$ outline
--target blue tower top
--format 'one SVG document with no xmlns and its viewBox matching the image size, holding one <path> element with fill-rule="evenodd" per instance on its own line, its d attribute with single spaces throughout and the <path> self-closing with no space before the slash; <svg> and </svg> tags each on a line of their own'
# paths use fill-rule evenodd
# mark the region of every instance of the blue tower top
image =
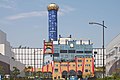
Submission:
<svg viewBox="0 0 120 80">
<path fill-rule="evenodd" d="M 54 4 L 56 3 L 50 3 L 52 4 L 48 5 L 47 10 L 48 8 L 48 17 L 49 17 L 48 21 L 49 25 L 49 30 L 48 28 L 49 32 L 49 41 L 54 40 L 52 41 L 57 41 L 57 12 L 59 8 L 58 5 Z"/>
</svg>

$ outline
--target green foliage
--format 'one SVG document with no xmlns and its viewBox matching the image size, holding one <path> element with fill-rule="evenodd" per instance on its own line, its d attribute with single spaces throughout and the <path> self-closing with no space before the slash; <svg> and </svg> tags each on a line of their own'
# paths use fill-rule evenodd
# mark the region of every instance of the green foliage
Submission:
<svg viewBox="0 0 120 80">
<path fill-rule="evenodd" d="M 3 75 L 4 75 L 4 71 L 5 72 L 2 65 L 0 65 L 0 74 Z"/>
<path fill-rule="evenodd" d="M 112 77 L 105 77 L 105 79 L 104 80 L 120 80 L 120 77 L 110 76 Z M 104 79 L 102 78 L 97 78 L 97 80 L 102 80 Z"/>
<path fill-rule="evenodd" d="M 16 76 L 20 74 L 20 71 L 17 67 L 13 67 L 12 75 L 14 78 L 18 77 Z"/>
</svg>

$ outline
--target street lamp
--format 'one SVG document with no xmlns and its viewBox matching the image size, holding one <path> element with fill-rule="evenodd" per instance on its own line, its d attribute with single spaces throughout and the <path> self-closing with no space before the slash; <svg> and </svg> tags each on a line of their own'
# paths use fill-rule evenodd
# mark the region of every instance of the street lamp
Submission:
<svg viewBox="0 0 120 80">
<path fill-rule="evenodd" d="M 103 80 L 104 78 L 104 67 L 105 69 L 104 62 L 104 28 L 108 28 L 104 25 L 104 20 L 101 25 L 101 23 L 91 22 L 88 23 L 90 24 L 95 24 L 100 25 L 103 29 L 103 46 L 102 44 L 103 52 Z"/>
</svg>

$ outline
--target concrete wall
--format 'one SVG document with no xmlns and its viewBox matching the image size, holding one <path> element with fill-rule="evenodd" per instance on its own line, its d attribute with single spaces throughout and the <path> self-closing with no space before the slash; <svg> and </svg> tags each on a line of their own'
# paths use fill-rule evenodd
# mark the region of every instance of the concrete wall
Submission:
<svg viewBox="0 0 120 80">
<path fill-rule="evenodd" d="M 111 75 L 110 72 L 111 67 L 115 65 L 114 64 L 120 59 L 120 34 L 119 34 L 114 38 L 113 39 L 107 46 L 106 49 L 106 73 L 107 75 Z M 115 71 L 115 66 L 114 69 Z M 113 68 L 112 67 L 112 69 L 113 69 Z"/>
<path fill-rule="evenodd" d="M 2 31 L 0 29 L 0 44 L 5 44 L 6 40 L 6 34 Z"/>
<path fill-rule="evenodd" d="M 13 67 L 17 67 L 20 71 L 23 71 L 25 67 L 24 65 L 17 61 L 12 60 L 14 59 L 9 59 L 9 57 L 8 56 L 0 55 L 0 61 L 1 61 L 10 65 L 10 69 L 12 72 L 13 68 Z"/>
<path fill-rule="evenodd" d="M 10 58 L 14 57 L 13 56 L 13 52 L 11 51 L 11 47 L 9 42 L 7 41 L 6 40 L 5 47 L 5 55 L 9 57 Z"/>
<path fill-rule="evenodd" d="M 0 54 L 5 55 L 5 44 L 0 44 Z"/>
<path fill-rule="evenodd" d="M 11 47 L 9 42 L 7 41 L 6 37 L 6 33 L 4 33 L 4 32 L 0 30 L 0 53 L 3 55 L 5 55 L 9 57 L 9 58 L 13 57 L 13 52 L 11 51 Z"/>
<path fill-rule="evenodd" d="M 25 66 L 21 63 L 17 61 L 16 62 L 13 58 L 12 60 L 13 54 L 12 50 L 11 52 L 11 47 L 9 42 L 8 42 L 6 38 L 6 34 L 2 31 L 0 29 L 0 54 L 1 52 L 0 57 L 1 64 L 0 65 L 4 65 L 2 63 L 8 64 L 10 67 L 11 72 L 13 69 L 13 67 L 17 67 L 21 72 L 24 70 Z"/>
</svg>

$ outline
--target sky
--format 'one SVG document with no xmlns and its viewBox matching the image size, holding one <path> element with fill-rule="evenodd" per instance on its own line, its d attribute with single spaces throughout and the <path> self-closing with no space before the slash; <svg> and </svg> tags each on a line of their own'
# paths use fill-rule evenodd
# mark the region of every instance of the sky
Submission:
<svg viewBox="0 0 120 80">
<path fill-rule="evenodd" d="M 13 47 L 17 47 L 21 45 L 24 46 L 36 48 L 43 48 L 43 40 L 48 40 L 48 15 L 47 6 L 51 3 L 55 3 L 59 6 L 58 17 L 58 35 L 62 35 L 63 37 L 67 37 L 72 34 L 72 38 L 75 39 L 79 40 L 82 39 L 90 39 L 94 44 L 93 46 L 97 48 L 102 47 L 102 27 L 98 25 L 90 25 L 89 22 L 93 22 L 102 23 L 103 19 L 105 22 L 105 26 L 107 26 L 107 28 L 105 30 L 105 48 L 109 42 L 120 33 L 120 0 L 0 0 L 0 30 L 4 31 L 7 35 L 7 39 Z"/>
</svg>

